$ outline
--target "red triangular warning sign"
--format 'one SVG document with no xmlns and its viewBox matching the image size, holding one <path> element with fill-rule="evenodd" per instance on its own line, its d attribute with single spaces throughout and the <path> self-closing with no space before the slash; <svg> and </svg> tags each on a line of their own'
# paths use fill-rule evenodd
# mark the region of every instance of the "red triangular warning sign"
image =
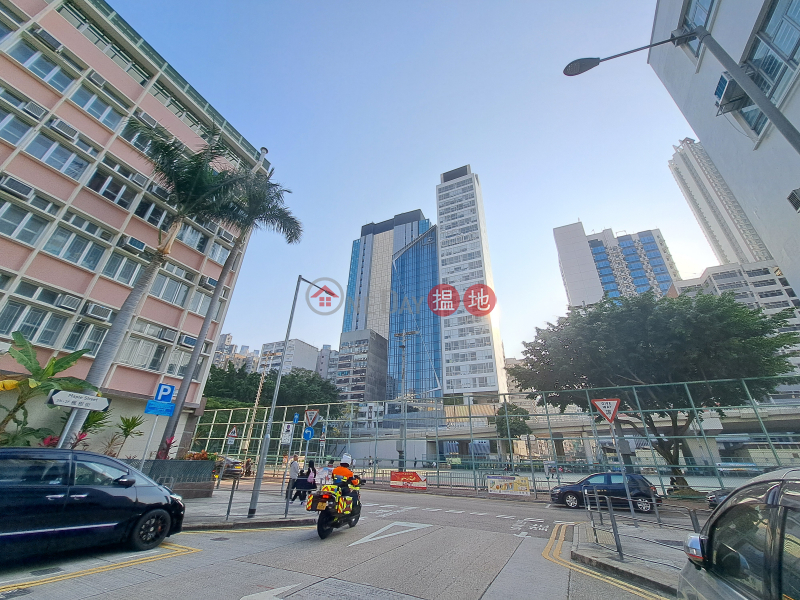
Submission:
<svg viewBox="0 0 800 600">
<path fill-rule="evenodd" d="M 231 438 L 235 438 L 238 437 L 238 433 L 236 427 L 234 427 L 228 432 L 227 437 Z"/>
<path fill-rule="evenodd" d="M 611 399 L 592 399 L 591 402 L 600 413 L 611 423 L 613 423 L 618 411 L 621 401 L 619 398 L 613 398 Z"/>
</svg>

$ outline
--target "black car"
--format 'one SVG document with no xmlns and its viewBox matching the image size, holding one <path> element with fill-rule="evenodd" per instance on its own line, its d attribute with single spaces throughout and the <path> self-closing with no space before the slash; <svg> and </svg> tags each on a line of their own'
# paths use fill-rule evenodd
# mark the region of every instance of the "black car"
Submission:
<svg viewBox="0 0 800 600">
<path fill-rule="evenodd" d="M 147 550 L 159 545 L 167 536 L 181 532 L 185 507 L 181 498 L 132 467 L 110 457 L 89 452 L 64 449 L 38 448 L 1 448 L 0 456 L 0 555 L 7 558 L 74 547 L 126 542 L 135 550 Z"/>
<path fill-rule="evenodd" d="M 615 505 L 627 504 L 627 497 L 622 473 L 615 472 L 593 474 L 573 484 L 565 484 L 557 486 L 551 489 L 551 503 L 564 504 L 570 508 L 578 508 L 584 505 L 584 489 L 591 493 L 596 492 L 600 496 L 608 496 Z M 642 512 L 651 512 L 653 497 L 659 505 L 662 501 L 656 492 L 656 488 L 641 474 L 627 474 L 629 488 L 634 508 Z M 606 501 L 601 497 L 601 504 Z"/>
<path fill-rule="evenodd" d="M 716 490 L 709 493 L 706 498 L 708 503 L 709 508 L 713 509 L 720 505 L 730 494 L 733 490 L 733 488 L 721 488 L 723 489 Z"/>
</svg>

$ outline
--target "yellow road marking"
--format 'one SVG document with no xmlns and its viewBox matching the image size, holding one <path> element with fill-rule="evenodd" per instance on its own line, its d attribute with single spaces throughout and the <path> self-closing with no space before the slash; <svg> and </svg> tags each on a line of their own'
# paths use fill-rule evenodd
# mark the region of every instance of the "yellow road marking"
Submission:
<svg viewBox="0 0 800 600">
<path fill-rule="evenodd" d="M 566 568 L 576 571 L 624 590 L 635 595 L 648 600 L 663 600 L 663 597 L 656 594 L 648 590 L 626 583 L 621 582 L 611 577 L 599 574 L 591 570 L 564 560 L 560 557 L 568 525 L 564 524 L 556 524 L 545 548 L 542 553 L 543 557 L 548 560 Z M 558 537 L 558 542 L 556 547 L 556 540 Z"/>
<path fill-rule="evenodd" d="M 37 580 L 26 582 L 22 582 L 11 585 L 0 587 L 0 593 L 6 592 L 18 589 L 24 589 L 58 582 L 80 577 L 101 573 L 169 558 L 200 552 L 200 549 L 193 548 L 172 543 L 164 543 L 160 546 L 171 551 L 153 556 L 138 558 L 84 570 L 52 576 Z"/>
</svg>

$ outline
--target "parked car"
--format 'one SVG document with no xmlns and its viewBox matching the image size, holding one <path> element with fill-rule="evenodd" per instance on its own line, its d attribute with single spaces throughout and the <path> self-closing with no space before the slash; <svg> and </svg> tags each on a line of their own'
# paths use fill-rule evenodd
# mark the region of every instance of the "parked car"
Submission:
<svg viewBox="0 0 800 600">
<path fill-rule="evenodd" d="M 584 505 L 584 488 L 593 494 L 595 490 L 599 496 L 608 496 L 614 505 L 627 505 L 627 499 L 623 474 L 618 472 L 606 472 L 593 474 L 573 484 L 565 484 L 557 486 L 551 489 L 551 503 L 564 504 L 570 508 L 578 508 Z M 627 473 L 628 485 L 635 510 L 643 512 L 650 512 L 653 507 L 653 498 L 660 505 L 662 501 L 654 486 L 642 475 Z"/>
<path fill-rule="evenodd" d="M 225 466 L 222 475 L 223 479 L 228 477 L 239 478 L 243 475 L 244 471 L 243 461 L 226 457 L 225 456 L 224 461 Z M 218 459 L 216 466 L 218 473 L 223 463 L 223 459 Z"/>
<path fill-rule="evenodd" d="M 1 448 L 0 453 L 0 515 L 0 559 L 75 547 L 127 542 L 134 550 L 148 550 L 158 545 L 167 537 L 181 531 L 185 508 L 181 498 L 127 464 L 106 456 L 84 451 L 44 448 Z"/>
<path fill-rule="evenodd" d="M 707 500 L 709 508 L 713 509 L 723 502 L 727 497 L 733 490 L 732 488 L 723 488 L 710 492 L 707 496 Z"/>
<path fill-rule="evenodd" d="M 681 573 L 678 586 L 678 598 L 684 600 L 740 600 L 758 598 L 800 598 L 800 468 L 787 468 L 760 475 L 733 490 L 711 515 L 699 534 L 689 535 L 683 547 L 689 561 Z"/>
</svg>

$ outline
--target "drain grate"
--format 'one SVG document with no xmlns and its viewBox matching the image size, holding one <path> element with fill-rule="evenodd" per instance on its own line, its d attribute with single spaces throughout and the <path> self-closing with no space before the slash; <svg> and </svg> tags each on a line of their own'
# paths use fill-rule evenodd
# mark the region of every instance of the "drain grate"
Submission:
<svg viewBox="0 0 800 600">
<path fill-rule="evenodd" d="M 683 542 L 681 541 L 670 540 L 662 539 L 653 540 L 662 544 L 679 547 L 683 547 Z"/>
<path fill-rule="evenodd" d="M 227 537 L 218 537 L 216 538 L 211 538 L 210 541 L 225 541 L 231 539 Z"/>
<path fill-rule="evenodd" d="M 35 570 L 30 572 L 31 575 L 45 575 L 57 573 L 63 571 L 64 569 L 57 567 L 49 567 L 51 568 L 46 568 Z"/>
</svg>

